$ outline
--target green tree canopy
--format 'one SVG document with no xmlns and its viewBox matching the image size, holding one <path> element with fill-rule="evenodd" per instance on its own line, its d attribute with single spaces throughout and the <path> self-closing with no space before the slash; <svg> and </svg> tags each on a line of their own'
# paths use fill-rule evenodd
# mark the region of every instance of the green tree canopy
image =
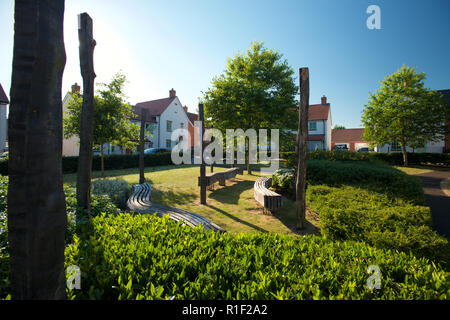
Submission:
<svg viewBox="0 0 450 320">
<path fill-rule="evenodd" d="M 393 142 L 398 142 L 402 147 L 404 164 L 408 165 L 406 146 L 415 148 L 421 147 L 428 141 L 439 141 L 448 129 L 445 125 L 445 119 L 449 113 L 448 106 L 439 94 L 435 91 L 427 90 L 424 86 L 425 73 L 417 73 L 415 68 L 404 66 L 381 81 L 381 86 L 374 94 L 370 94 L 368 104 L 364 106 L 362 121 L 365 127 L 364 138 L 370 142 L 371 146 L 382 145 Z"/>
<path fill-rule="evenodd" d="M 286 60 L 282 60 L 282 55 L 272 49 L 266 49 L 261 42 L 253 42 L 245 54 L 238 54 L 228 60 L 224 73 L 212 79 L 212 86 L 203 94 L 202 101 L 205 105 L 205 118 L 208 124 L 220 130 L 239 128 L 246 130 L 252 128 L 257 130 L 261 128 L 271 129 L 291 129 L 295 130 L 298 116 L 296 96 L 299 90 L 295 83 L 294 72 Z M 281 137 L 286 133 L 280 130 Z M 292 133 L 288 139 L 293 139 Z"/>
<path fill-rule="evenodd" d="M 333 130 L 339 130 L 346 129 L 346 127 L 341 125 L 335 125 L 333 128 Z"/>
<path fill-rule="evenodd" d="M 102 152 L 102 163 L 103 161 L 103 144 L 110 143 L 132 149 L 136 146 L 139 139 L 139 125 L 130 121 L 137 116 L 133 112 L 131 105 L 127 103 L 123 90 L 127 78 L 119 72 L 113 78 L 110 83 L 99 83 L 101 89 L 97 90 L 97 94 L 94 98 L 94 148 L 100 147 Z M 64 130 L 64 138 L 69 138 L 73 136 L 79 136 L 82 105 L 82 96 L 76 93 L 71 95 L 71 98 L 67 105 L 67 113 L 64 117 L 63 122 Z"/>
</svg>

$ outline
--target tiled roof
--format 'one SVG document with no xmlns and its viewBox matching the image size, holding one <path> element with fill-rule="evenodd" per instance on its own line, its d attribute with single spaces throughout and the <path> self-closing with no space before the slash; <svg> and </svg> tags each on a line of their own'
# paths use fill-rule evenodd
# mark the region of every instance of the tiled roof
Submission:
<svg viewBox="0 0 450 320">
<path fill-rule="evenodd" d="M 144 108 L 136 106 L 132 106 L 133 111 L 136 116 L 133 119 L 133 120 L 140 121 L 143 119 L 141 117 L 142 113 L 142 109 Z M 147 112 L 145 121 L 148 122 L 152 123 L 156 123 L 156 120 L 153 119 L 153 115 L 148 112 Z"/>
<path fill-rule="evenodd" d="M 332 132 L 332 142 L 338 143 L 359 142 L 364 142 L 363 137 L 364 129 L 362 128 L 357 128 L 353 129 L 333 129 Z"/>
<path fill-rule="evenodd" d="M 138 108 L 143 108 L 147 109 L 152 116 L 157 116 L 161 115 L 172 102 L 176 97 L 168 97 L 170 98 L 165 98 L 161 99 L 138 103 L 134 106 Z"/>
<path fill-rule="evenodd" d="M 307 140 L 308 141 L 323 141 L 324 139 L 324 135 L 308 135 Z"/>
<path fill-rule="evenodd" d="M 196 114 L 188 112 L 186 112 L 189 120 L 193 125 L 195 121 L 197 121 L 199 116 Z"/>
<path fill-rule="evenodd" d="M 0 103 L 7 104 L 9 104 L 9 100 L 6 94 L 3 89 L 1 83 L 0 85 Z"/>
<path fill-rule="evenodd" d="M 315 104 L 317 105 L 310 105 L 308 111 L 308 120 L 310 121 L 323 120 L 327 120 L 328 118 L 330 108 L 330 104 L 324 104 L 326 105 L 319 104 Z"/>
</svg>

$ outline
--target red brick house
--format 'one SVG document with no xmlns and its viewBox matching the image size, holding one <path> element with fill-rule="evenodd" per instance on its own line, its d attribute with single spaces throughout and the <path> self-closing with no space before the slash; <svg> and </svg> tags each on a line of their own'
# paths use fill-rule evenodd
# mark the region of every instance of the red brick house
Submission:
<svg viewBox="0 0 450 320">
<path fill-rule="evenodd" d="M 332 129 L 331 147 L 332 151 L 336 145 L 346 145 L 349 151 L 357 151 L 361 148 L 365 148 L 369 147 L 368 143 L 363 139 L 364 128 L 354 128 L 352 129 Z"/>
</svg>

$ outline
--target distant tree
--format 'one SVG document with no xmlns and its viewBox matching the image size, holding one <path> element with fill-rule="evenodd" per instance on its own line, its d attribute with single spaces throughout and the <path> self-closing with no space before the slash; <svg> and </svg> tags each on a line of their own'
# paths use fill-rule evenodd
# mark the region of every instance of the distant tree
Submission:
<svg viewBox="0 0 450 320">
<path fill-rule="evenodd" d="M 97 95 L 94 98 L 94 148 L 100 148 L 101 154 L 101 174 L 104 178 L 104 144 L 109 143 L 122 146 L 131 149 L 135 148 L 139 139 L 139 132 L 140 126 L 130 121 L 137 116 L 133 112 L 131 105 L 125 102 L 125 96 L 123 92 L 123 88 L 127 78 L 122 73 L 117 73 L 113 78 L 109 84 L 101 83 L 99 84 L 103 89 L 97 91 Z M 67 106 L 67 114 L 64 118 L 64 138 L 69 138 L 73 136 L 79 136 L 82 98 L 79 94 L 74 93 Z"/>
<path fill-rule="evenodd" d="M 202 101 L 205 105 L 205 119 L 210 119 L 207 125 L 211 125 L 225 133 L 225 129 L 233 129 L 240 128 L 245 131 L 252 128 L 256 129 L 263 128 L 269 129 L 296 129 L 297 107 L 296 96 L 298 92 L 298 88 L 295 82 L 293 69 L 288 65 L 286 60 L 282 60 L 282 55 L 274 50 L 264 48 L 263 43 L 253 42 L 245 54 L 238 54 L 228 60 L 224 73 L 212 79 L 212 87 L 203 94 Z M 247 170 L 251 174 L 251 166 L 247 161 Z M 280 130 L 280 134 L 283 138 L 284 132 Z M 293 139 L 290 133 L 289 138 Z"/>
<path fill-rule="evenodd" d="M 364 135 L 365 140 L 370 141 L 370 146 L 381 145 L 397 141 L 402 147 L 404 166 L 408 165 L 406 146 L 415 148 L 423 146 L 428 141 L 439 141 L 448 130 L 444 123 L 449 111 L 449 107 L 438 93 L 424 88 L 425 73 L 417 73 L 414 68 L 403 65 L 399 70 L 388 76 L 381 82 L 381 86 L 374 94 L 370 94 L 368 104 L 364 106 L 362 120 L 365 126 Z"/>
<path fill-rule="evenodd" d="M 333 130 L 339 130 L 346 129 L 346 127 L 341 125 L 335 125 L 333 128 Z"/>
</svg>

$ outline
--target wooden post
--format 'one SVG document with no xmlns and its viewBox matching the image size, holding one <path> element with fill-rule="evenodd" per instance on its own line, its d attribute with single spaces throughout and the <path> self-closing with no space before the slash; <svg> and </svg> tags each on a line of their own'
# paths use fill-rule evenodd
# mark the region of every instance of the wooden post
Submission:
<svg viewBox="0 0 450 320">
<path fill-rule="evenodd" d="M 143 184 L 145 182 L 144 169 L 144 151 L 145 147 L 144 143 L 145 135 L 145 123 L 147 114 L 147 110 L 143 108 L 141 111 L 141 117 L 140 138 L 140 147 L 139 162 L 140 176 L 139 180 L 139 184 Z"/>
<path fill-rule="evenodd" d="M 79 49 L 81 74 L 83 78 L 83 97 L 80 130 L 80 141 L 77 176 L 77 205 L 83 208 L 90 209 L 90 197 L 91 181 L 93 138 L 94 108 L 94 80 L 96 76 L 94 71 L 93 62 L 93 53 L 96 43 L 93 37 L 93 21 L 87 13 L 83 13 L 78 16 L 78 30 L 80 46 Z"/>
<path fill-rule="evenodd" d="M 201 204 L 206 205 L 206 169 L 203 157 L 204 146 L 204 142 L 203 140 L 205 127 L 204 124 L 204 108 L 203 104 L 199 104 L 199 119 L 201 122 L 201 136 L 200 134 L 201 142 L 201 155 L 200 176 L 200 200 Z"/>
<path fill-rule="evenodd" d="M 10 291 L 12 299 L 30 299 L 50 300 L 66 298 L 66 280 L 64 266 L 65 235 L 67 219 L 62 170 L 62 106 L 61 87 L 66 58 L 63 38 L 64 0 L 35 0 L 31 1 L 15 1 L 14 16 L 14 42 L 10 96 L 11 101 L 8 125 L 9 157 L 9 182 L 7 199 L 8 213 L 8 238 L 10 254 Z"/>
<path fill-rule="evenodd" d="M 306 161 L 307 153 L 308 119 L 309 97 L 309 72 L 308 68 L 300 68 L 300 95 L 299 118 L 296 152 L 297 159 L 296 178 L 296 197 L 297 219 L 297 229 L 302 229 L 305 227 L 306 207 L 306 173 L 307 165 Z"/>
</svg>

